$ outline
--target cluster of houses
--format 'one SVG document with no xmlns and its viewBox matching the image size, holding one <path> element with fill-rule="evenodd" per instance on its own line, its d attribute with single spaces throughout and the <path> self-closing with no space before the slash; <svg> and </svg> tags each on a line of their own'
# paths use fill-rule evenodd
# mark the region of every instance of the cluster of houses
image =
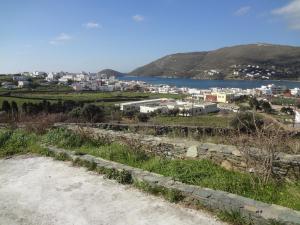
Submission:
<svg viewBox="0 0 300 225">
<path fill-rule="evenodd" d="M 68 85 L 77 91 L 89 90 L 106 92 L 117 91 L 137 91 L 164 94 L 186 94 L 197 100 L 202 99 L 207 102 L 229 103 L 234 99 L 244 95 L 259 96 L 269 96 L 284 95 L 287 97 L 300 97 L 300 88 L 289 89 L 285 86 L 281 86 L 273 84 L 261 86 L 260 88 L 249 89 L 233 88 L 216 88 L 202 89 L 164 85 L 151 84 L 140 81 L 133 81 L 119 80 L 114 76 L 110 76 L 106 74 L 98 73 L 89 73 L 83 72 L 79 73 L 57 72 L 52 72 L 48 73 L 39 71 L 36 71 L 31 73 L 27 72 L 17 75 L 12 76 L 14 82 L 3 82 L 2 87 L 7 89 L 22 88 L 30 86 L 32 78 L 39 78 L 40 84 L 47 85 L 52 83 Z M 248 65 L 246 68 L 256 71 L 256 70 L 260 69 L 259 66 Z M 236 66 L 236 69 L 241 70 L 240 66 Z M 209 71 L 215 74 L 216 71 Z"/>
<path fill-rule="evenodd" d="M 128 111 L 137 111 L 143 113 L 161 112 L 164 113 L 177 108 L 179 115 L 186 116 L 194 116 L 221 111 L 231 111 L 236 112 L 240 109 L 234 104 L 230 104 L 235 100 L 242 96 L 255 96 L 259 97 L 264 96 L 272 96 L 283 95 L 288 97 L 287 93 L 293 97 L 300 97 L 300 88 L 289 89 L 285 86 L 279 86 L 272 84 L 258 88 L 252 89 L 228 88 L 214 88 L 206 89 L 184 88 L 171 87 L 167 85 L 147 85 L 148 91 L 155 93 L 166 93 L 187 94 L 188 96 L 185 101 L 181 101 L 170 99 L 155 99 L 140 101 L 128 102 L 120 104 L 120 110 L 125 112 Z"/>
<path fill-rule="evenodd" d="M 249 79 L 263 79 L 268 80 L 272 78 L 272 76 L 274 76 L 276 75 L 276 71 L 274 70 L 262 68 L 258 65 L 234 65 L 232 66 L 233 70 L 233 74 L 234 76 L 238 76 Z"/>
</svg>

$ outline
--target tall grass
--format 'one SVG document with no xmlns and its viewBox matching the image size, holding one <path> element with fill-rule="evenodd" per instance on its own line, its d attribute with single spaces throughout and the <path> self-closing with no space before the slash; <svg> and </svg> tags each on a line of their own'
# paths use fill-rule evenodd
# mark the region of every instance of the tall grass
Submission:
<svg viewBox="0 0 300 225">
<path fill-rule="evenodd" d="M 0 158 L 5 157 L 6 157 L 17 154 L 22 154 L 30 152 L 39 152 L 41 148 L 39 144 L 38 143 L 38 139 L 39 139 L 37 135 L 25 132 L 21 130 L 0 130 Z"/>
</svg>

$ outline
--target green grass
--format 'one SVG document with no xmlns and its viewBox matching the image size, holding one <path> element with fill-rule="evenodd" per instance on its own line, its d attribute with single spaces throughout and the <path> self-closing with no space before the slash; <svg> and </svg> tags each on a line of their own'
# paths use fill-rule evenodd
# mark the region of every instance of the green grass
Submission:
<svg viewBox="0 0 300 225">
<path fill-rule="evenodd" d="M 169 160 L 147 155 L 141 151 L 133 151 L 128 147 L 115 143 L 107 144 L 93 141 L 87 138 L 81 138 L 69 131 L 61 129 L 51 130 L 44 138 L 45 143 L 59 146 L 65 148 L 75 149 L 78 154 L 88 154 L 142 169 L 171 177 L 184 183 L 225 191 L 269 203 L 273 203 L 300 210 L 300 183 L 293 184 L 271 181 L 266 184 L 262 184 L 258 177 L 247 174 L 226 170 L 208 160 Z"/>
<path fill-rule="evenodd" d="M 222 211 L 217 214 L 217 217 L 223 221 L 228 222 L 231 224 L 236 225 L 252 225 L 253 223 L 247 219 L 248 218 L 242 216 L 240 212 L 232 211 L 230 212 L 226 211 Z"/>
<path fill-rule="evenodd" d="M 281 105 L 285 106 L 290 105 L 295 105 L 298 101 L 298 99 L 296 98 L 279 97 L 278 97 L 274 97 L 273 99 L 272 97 L 271 103 L 275 105 Z"/>
<path fill-rule="evenodd" d="M 215 114 L 206 114 L 208 115 L 203 115 L 191 117 L 186 117 L 178 116 L 174 117 L 170 116 L 160 116 L 154 117 L 151 121 L 156 124 L 175 125 L 186 125 L 197 126 L 218 127 L 225 128 L 229 127 L 230 121 L 231 121 L 233 116 L 231 114 L 229 115 L 220 115 L 222 116 Z"/>
<path fill-rule="evenodd" d="M 38 143 L 39 139 L 40 139 L 37 135 L 25 132 L 21 130 L 17 130 L 13 131 L 9 130 L 2 130 L 1 128 L 0 133 L 0 158 L 7 157 L 18 154 L 23 154 L 31 152 L 35 153 L 39 153 L 42 149 Z"/>
<path fill-rule="evenodd" d="M 40 146 L 41 143 L 74 150 L 80 155 L 88 154 L 142 169 L 171 177 L 176 180 L 189 184 L 225 191 L 268 203 L 276 204 L 299 210 L 300 210 L 300 182 L 294 184 L 288 183 L 271 181 L 266 184 L 261 183 L 259 178 L 252 175 L 226 170 L 208 160 L 173 160 L 165 159 L 149 155 L 139 150 L 133 150 L 128 147 L 115 143 L 105 143 L 105 141 L 95 141 L 83 135 L 80 136 L 70 131 L 63 129 L 52 129 L 46 134 L 42 136 L 27 133 L 21 130 L 10 131 L 8 130 L 0 130 L 0 157 L 4 157 L 22 153 L 33 152 L 47 154 Z M 158 190 L 158 192 L 175 201 L 179 193 L 171 193 Z M 129 179 L 125 176 L 111 172 L 110 176 L 120 177 L 120 183 L 124 179 Z M 66 160 L 66 155 L 61 155 L 56 157 L 61 160 Z M 95 165 L 86 165 L 94 169 Z"/>
</svg>

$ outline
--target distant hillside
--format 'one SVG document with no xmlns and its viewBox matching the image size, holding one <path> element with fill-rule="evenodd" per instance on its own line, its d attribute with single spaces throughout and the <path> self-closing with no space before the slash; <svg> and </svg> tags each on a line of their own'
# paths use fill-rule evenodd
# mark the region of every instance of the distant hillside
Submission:
<svg viewBox="0 0 300 225">
<path fill-rule="evenodd" d="M 217 50 L 204 52 L 179 53 L 166 56 L 139 68 L 136 69 L 130 73 L 131 75 L 148 76 L 188 77 L 198 79 L 300 79 L 300 47 L 265 44 L 251 44 L 222 48 Z"/>
<path fill-rule="evenodd" d="M 97 73 L 100 74 L 106 74 L 108 76 L 119 76 L 126 75 L 126 74 L 110 69 L 103 69 L 105 70 L 101 70 L 101 71 Z"/>
</svg>

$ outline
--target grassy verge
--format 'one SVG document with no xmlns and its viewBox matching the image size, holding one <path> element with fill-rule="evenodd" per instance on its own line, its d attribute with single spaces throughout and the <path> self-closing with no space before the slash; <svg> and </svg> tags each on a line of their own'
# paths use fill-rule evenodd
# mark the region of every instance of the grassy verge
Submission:
<svg viewBox="0 0 300 225">
<path fill-rule="evenodd" d="M 228 171 L 217 165 L 207 160 L 169 160 L 147 155 L 143 152 L 115 143 L 109 143 L 99 140 L 92 140 L 83 135 L 79 136 L 69 131 L 62 129 L 54 129 L 42 136 L 32 135 L 19 130 L 13 131 L 1 131 L 0 136 L 0 156 L 5 156 L 29 152 L 38 152 L 43 150 L 39 147 L 39 143 L 43 143 L 74 150 L 79 154 L 88 154 L 125 164 L 145 170 L 172 177 L 184 183 L 196 185 L 229 192 L 261 201 L 280 205 L 295 209 L 300 211 L 300 183 L 293 184 L 271 181 L 266 184 L 261 183 L 258 177 L 253 176 L 237 172 Z M 179 195 L 163 190 L 152 190 L 150 191 L 158 193 L 175 202 Z M 143 189 L 149 189 L 148 185 L 138 184 Z M 57 158 L 63 161 L 66 157 L 62 156 Z M 110 176 L 121 176 L 112 172 Z M 93 168 L 93 164 L 86 167 Z"/>
</svg>

